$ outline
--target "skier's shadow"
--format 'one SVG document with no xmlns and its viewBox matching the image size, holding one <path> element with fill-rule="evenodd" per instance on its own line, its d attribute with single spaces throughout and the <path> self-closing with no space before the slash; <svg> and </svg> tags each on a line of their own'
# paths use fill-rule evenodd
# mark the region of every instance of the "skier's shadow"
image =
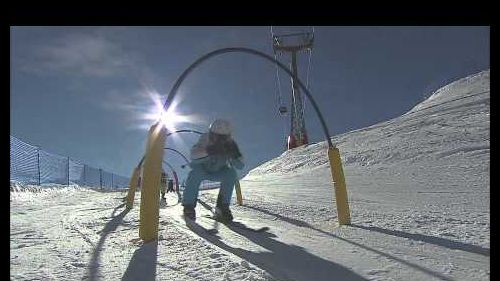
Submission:
<svg viewBox="0 0 500 281">
<path fill-rule="evenodd" d="M 198 235 L 217 246 L 240 257 L 254 264 L 272 275 L 279 280 L 331 280 L 336 277 L 340 280 L 368 280 L 347 268 L 309 253 L 301 247 L 283 243 L 274 239 L 275 235 L 267 232 L 260 233 L 256 233 L 236 227 L 227 226 L 233 231 L 245 237 L 254 243 L 270 251 L 262 252 L 256 252 L 250 251 L 240 248 L 232 247 L 221 241 L 219 237 L 209 233 L 194 224 L 188 223 L 187 226 Z M 211 207 L 205 203 L 200 203 L 205 207 Z"/>
</svg>

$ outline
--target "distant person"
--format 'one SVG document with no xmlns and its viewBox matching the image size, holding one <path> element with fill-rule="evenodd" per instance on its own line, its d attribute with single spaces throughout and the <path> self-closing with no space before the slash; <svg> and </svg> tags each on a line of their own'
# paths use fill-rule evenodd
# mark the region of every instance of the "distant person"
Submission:
<svg viewBox="0 0 500 281">
<path fill-rule="evenodd" d="M 170 192 L 175 192 L 174 187 L 174 183 L 172 179 L 169 179 L 168 182 L 167 193 Z"/>
<path fill-rule="evenodd" d="M 177 187 L 176 191 L 178 198 L 178 202 L 181 203 L 182 201 L 182 195 L 181 191 L 184 191 L 185 189 L 185 180 L 181 183 L 180 187 L 178 184 Z"/>
<path fill-rule="evenodd" d="M 166 189 L 167 183 L 168 178 L 166 173 L 164 172 L 162 172 L 161 177 L 160 191 L 161 193 L 161 199 L 164 200 L 166 199 L 165 196 Z"/>
<path fill-rule="evenodd" d="M 199 192 L 200 184 L 203 180 L 207 180 L 221 182 L 218 198 L 214 214 L 215 219 L 222 222 L 229 222 L 233 220 L 233 217 L 229 207 L 232 194 L 237 177 L 236 169 L 241 169 L 244 167 L 243 158 L 238 146 L 231 136 L 232 132 L 232 127 L 229 121 L 222 119 L 216 119 L 209 127 L 209 132 L 201 135 L 198 141 L 191 149 L 191 160 L 190 165 L 191 169 L 186 180 L 186 185 L 183 191 L 182 202 L 184 209 L 183 213 L 186 218 L 195 219 L 196 217 L 195 209 Z"/>
</svg>

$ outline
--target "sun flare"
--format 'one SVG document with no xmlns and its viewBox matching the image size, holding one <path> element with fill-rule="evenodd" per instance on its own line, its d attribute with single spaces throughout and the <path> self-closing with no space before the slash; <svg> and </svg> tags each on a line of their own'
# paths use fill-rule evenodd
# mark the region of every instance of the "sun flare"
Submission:
<svg viewBox="0 0 500 281">
<path fill-rule="evenodd" d="M 170 131 L 175 131 L 180 123 L 187 123 L 191 122 L 189 117 L 178 112 L 176 110 L 178 103 L 172 103 L 166 112 L 161 101 L 161 96 L 156 92 L 147 92 L 154 103 L 154 106 L 150 109 L 148 113 L 144 115 L 145 119 L 155 122 L 159 122 L 163 125 Z"/>
</svg>

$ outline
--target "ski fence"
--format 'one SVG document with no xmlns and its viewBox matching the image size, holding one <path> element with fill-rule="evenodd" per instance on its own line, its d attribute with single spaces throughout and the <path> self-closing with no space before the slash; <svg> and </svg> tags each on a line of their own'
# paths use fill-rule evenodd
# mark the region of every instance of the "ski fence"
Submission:
<svg viewBox="0 0 500 281">
<path fill-rule="evenodd" d="M 67 157 L 47 152 L 36 146 L 30 145 L 11 135 L 10 138 L 10 183 L 30 184 L 42 186 L 49 184 L 53 185 L 56 184 L 66 186 L 74 185 L 106 189 L 128 188 L 129 182 L 129 178 L 111 173 L 99 168 L 92 167 L 88 165 Z"/>
</svg>

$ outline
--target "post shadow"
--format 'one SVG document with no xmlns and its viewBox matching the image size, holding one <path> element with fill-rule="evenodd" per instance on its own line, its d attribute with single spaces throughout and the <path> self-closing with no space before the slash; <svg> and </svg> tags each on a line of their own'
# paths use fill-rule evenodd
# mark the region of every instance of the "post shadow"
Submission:
<svg viewBox="0 0 500 281">
<path fill-rule="evenodd" d="M 135 251 L 127 268 L 121 280 L 126 281 L 133 281 L 137 280 L 150 281 L 155 281 L 156 277 L 157 252 L 158 246 L 158 240 L 154 240 L 143 244 L 140 248 Z"/>
<path fill-rule="evenodd" d="M 115 215 L 119 208 L 121 208 L 125 206 L 126 204 L 127 203 L 123 203 L 121 204 L 115 208 L 114 209 L 111 216 L 114 218 L 115 218 Z M 121 219 L 123 219 L 124 215 L 126 215 L 126 212 L 122 217 Z M 119 215 L 121 215 L 120 213 Z"/>
<path fill-rule="evenodd" d="M 271 212 L 254 206 L 245 205 L 244 207 L 251 209 L 273 216 L 281 220 L 300 227 L 306 227 L 321 233 L 343 241 L 354 245 L 364 249 L 378 254 L 385 257 L 396 261 L 415 269 L 437 278 L 448 281 L 452 281 L 453 279 L 442 274 L 431 270 L 421 266 L 407 261 L 397 257 L 361 244 L 338 236 L 332 233 L 327 232 L 317 228 L 313 226 L 306 222 L 299 220 L 287 217 L 277 214 Z"/>
<path fill-rule="evenodd" d="M 95 281 L 99 279 L 99 271 L 100 253 L 102 252 L 102 248 L 106 238 L 111 232 L 115 231 L 122 221 L 124 217 L 130 210 L 126 208 L 120 213 L 118 215 L 114 216 L 118 209 L 125 206 L 125 203 L 118 205 L 113 211 L 112 214 L 113 219 L 108 222 L 103 229 L 98 233 L 101 233 L 101 237 L 98 242 L 94 249 L 91 260 L 88 267 L 88 276 L 90 281 Z"/>
</svg>

